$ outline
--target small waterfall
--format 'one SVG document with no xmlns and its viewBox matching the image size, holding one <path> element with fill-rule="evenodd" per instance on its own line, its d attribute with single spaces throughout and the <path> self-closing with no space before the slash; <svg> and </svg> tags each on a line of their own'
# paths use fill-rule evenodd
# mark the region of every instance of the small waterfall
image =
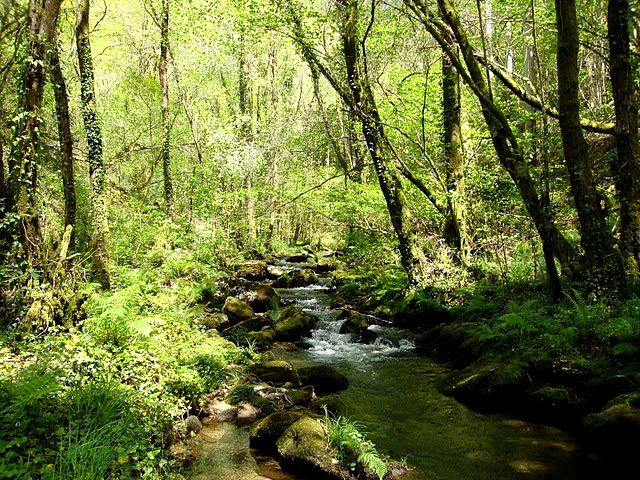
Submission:
<svg viewBox="0 0 640 480">
<path fill-rule="evenodd" d="M 340 329 L 346 320 L 340 318 L 341 311 L 331 309 L 331 294 L 330 277 L 320 276 L 317 283 L 306 287 L 283 289 L 277 289 L 284 303 L 295 305 L 312 314 L 318 318 L 318 322 L 310 337 L 306 341 L 309 346 L 307 353 L 310 357 L 336 357 L 341 360 L 359 363 L 374 361 L 381 357 L 391 356 L 409 352 L 414 348 L 409 332 L 394 328 L 375 325 L 369 327 L 370 339 L 369 343 L 358 342 L 358 336 L 350 333 L 340 333 Z M 292 264 L 283 264 L 278 267 L 288 267 Z"/>
</svg>

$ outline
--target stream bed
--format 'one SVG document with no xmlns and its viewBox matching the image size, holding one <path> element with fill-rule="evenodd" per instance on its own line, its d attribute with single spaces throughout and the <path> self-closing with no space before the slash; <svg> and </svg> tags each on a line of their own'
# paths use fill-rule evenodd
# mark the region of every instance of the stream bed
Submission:
<svg viewBox="0 0 640 480">
<path fill-rule="evenodd" d="M 299 306 L 320 319 L 308 342 L 309 349 L 277 349 L 273 352 L 277 358 L 288 361 L 297 367 L 326 364 L 335 367 L 349 379 L 350 387 L 341 393 L 349 418 L 362 425 L 367 437 L 373 441 L 381 452 L 395 459 L 406 461 L 413 470 L 410 478 L 414 480 L 561 479 L 601 479 L 602 462 L 597 456 L 582 448 L 573 436 L 557 428 L 510 416 L 475 413 L 454 399 L 439 394 L 433 381 L 448 369 L 426 357 L 414 354 L 410 332 L 385 327 L 370 327 L 377 337 L 371 344 L 354 343 L 350 334 L 338 334 L 342 321 L 337 312 L 331 309 L 329 279 L 321 278 L 319 284 L 301 288 L 278 290 L 282 301 Z"/>
<path fill-rule="evenodd" d="M 448 368 L 414 352 L 411 333 L 390 327 L 372 326 L 370 343 L 356 343 L 350 334 L 340 334 L 339 312 L 331 309 L 330 279 L 320 277 L 318 284 L 302 288 L 278 289 L 282 304 L 293 304 L 317 316 L 319 320 L 307 343 L 307 349 L 293 348 L 289 345 L 274 346 L 272 352 L 275 358 L 289 361 L 293 366 L 332 365 L 349 379 L 349 388 L 340 393 L 348 415 L 376 445 L 380 453 L 407 463 L 412 471 L 404 478 L 408 480 L 574 480 L 609 479 L 614 469 L 607 466 L 599 456 L 589 451 L 572 435 L 560 429 L 513 416 L 476 413 L 452 398 L 441 395 L 434 386 L 436 378 L 446 372 Z M 268 453 L 249 449 L 249 427 L 214 421 L 206 424 L 200 436 L 199 451 L 188 479 L 193 480 L 310 480 L 304 477 L 283 472 L 275 459 Z"/>
</svg>

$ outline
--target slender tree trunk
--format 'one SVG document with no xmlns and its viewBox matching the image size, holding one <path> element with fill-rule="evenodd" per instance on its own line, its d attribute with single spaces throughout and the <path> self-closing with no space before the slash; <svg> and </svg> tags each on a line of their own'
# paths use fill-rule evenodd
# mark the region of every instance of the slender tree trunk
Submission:
<svg viewBox="0 0 640 480">
<path fill-rule="evenodd" d="M 57 38 L 54 38 L 49 54 L 50 74 L 54 92 L 61 158 L 61 170 L 65 203 L 65 226 L 72 226 L 69 248 L 75 247 L 76 199 L 73 159 L 73 142 L 70 125 L 70 118 L 66 83 L 62 71 L 57 42 Z"/>
<path fill-rule="evenodd" d="M 25 65 L 25 72 L 21 102 L 22 112 L 15 125 L 15 137 L 9 159 L 9 170 L 6 185 L 4 210 L 1 215 L 15 214 L 17 221 L 14 229 L 4 222 L 2 237 L 9 242 L 12 237 L 20 239 L 24 255 L 29 265 L 38 264 L 40 257 L 41 236 L 36 196 L 40 149 L 40 120 L 45 79 L 44 69 L 47 48 L 54 40 L 57 20 L 60 8 L 61 0 L 30 0 L 28 11 L 29 50 L 28 61 Z"/>
<path fill-rule="evenodd" d="M 418 245 L 417 234 L 412 222 L 409 206 L 404 194 L 400 177 L 394 166 L 387 161 L 384 150 L 386 144 L 384 131 L 370 85 L 364 70 L 363 58 L 360 57 L 357 36 L 358 0 L 337 0 L 337 5 L 341 13 L 343 21 L 341 31 L 343 51 L 347 73 L 347 82 L 353 98 L 352 107 L 356 112 L 361 123 L 364 137 L 375 168 L 379 183 L 387 205 L 393 227 L 399 242 L 401 261 L 411 285 L 420 285 L 425 279 L 423 254 Z"/>
<path fill-rule="evenodd" d="M 110 289 L 109 258 L 108 242 L 109 236 L 109 229 L 105 185 L 105 171 L 103 163 L 103 154 L 102 135 L 96 108 L 94 88 L 94 74 L 90 41 L 89 12 L 89 0 L 79 0 L 76 19 L 76 38 L 79 66 L 83 121 L 87 137 L 93 223 L 92 244 L 93 253 L 92 257 L 95 279 L 106 289 Z"/>
<path fill-rule="evenodd" d="M 241 136 L 248 145 L 253 141 L 252 123 L 253 111 L 250 89 L 250 78 L 249 67 L 247 63 L 246 46 L 246 41 L 244 33 L 242 31 L 240 43 L 238 95 L 239 105 L 239 109 L 241 117 L 240 122 L 240 130 Z M 252 175 L 251 168 L 247 168 L 245 179 L 246 199 L 246 208 L 248 232 L 251 239 L 256 238 L 256 230 L 252 192 Z"/>
<path fill-rule="evenodd" d="M 270 198 L 269 207 L 270 210 L 267 246 L 270 246 L 276 233 L 277 221 L 276 211 L 277 201 L 277 192 L 280 183 L 279 174 L 279 134 L 278 98 L 277 77 L 277 49 L 274 45 L 269 54 L 269 68 L 271 88 L 270 103 L 271 114 L 270 116 L 273 130 L 271 150 L 270 181 L 273 192 Z"/>
<path fill-rule="evenodd" d="M 634 77 L 637 66 L 634 62 L 630 45 L 631 15 L 630 0 L 608 0 L 608 38 L 609 42 L 611 82 L 615 106 L 616 124 L 617 158 L 613 168 L 620 205 L 620 238 L 619 243 L 626 272 L 634 276 L 639 275 L 640 253 L 640 142 L 638 134 L 638 93 Z"/>
<path fill-rule="evenodd" d="M 468 252 L 468 244 L 466 236 L 466 228 L 464 198 L 465 189 L 464 174 L 464 159 L 462 149 L 462 138 L 460 122 L 461 107 L 460 102 L 459 76 L 446 53 L 443 53 L 442 62 L 443 120 L 443 137 L 445 156 L 447 163 L 446 181 L 447 191 L 447 203 L 445 223 L 443 232 L 445 240 L 450 247 L 457 250 L 462 260 L 466 259 Z"/>
<path fill-rule="evenodd" d="M 607 229 L 606 218 L 600 202 L 592 172 L 593 166 L 589 157 L 588 146 L 583 136 L 580 121 L 578 49 L 579 42 L 575 0 L 555 0 L 558 37 L 557 53 L 559 120 L 565 160 L 580 225 L 581 241 L 585 256 L 585 264 L 589 272 L 596 276 L 595 280 L 599 283 L 617 283 L 620 272 L 619 257 L 614 250 L 612 238 Z"/>
<path fill-rule="evenodd" d="M 168 217 L 173 219 L 174 211 L 173 186 L 171 177 L 170 144 L 169 99 L 169 91 L 167 71 L 169 40 L 169 4 L 168 0 L 162 0 L 162 9 L 160 22 L 161 32 L 161 42 L 160 55 L 158 67 L 162 94 L 162 149 L 161 147 L 163 171 L 165 203 Z"/>
</svg>

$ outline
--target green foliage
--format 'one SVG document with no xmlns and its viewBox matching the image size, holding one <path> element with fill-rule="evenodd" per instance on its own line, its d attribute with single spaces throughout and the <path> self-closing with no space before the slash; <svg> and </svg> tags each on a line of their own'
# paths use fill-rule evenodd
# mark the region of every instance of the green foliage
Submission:
<svg viewBox="0 0 640 480">
<path fill-rule="evenodd" d="M 375 446 L 371 441 L 366 439 L 365 435 L 360 430 L 360 426 L 344 417 L 340 416 L 333 418 L 326 417 L 326 421 L 330 446 L 335 449 L 339 461 L 344 465 L 354 471 L 365 467 L 369 469 L 381 480 L 386 474 L 388 469 L 387 462 L 377 451 Z"/>
</svg>

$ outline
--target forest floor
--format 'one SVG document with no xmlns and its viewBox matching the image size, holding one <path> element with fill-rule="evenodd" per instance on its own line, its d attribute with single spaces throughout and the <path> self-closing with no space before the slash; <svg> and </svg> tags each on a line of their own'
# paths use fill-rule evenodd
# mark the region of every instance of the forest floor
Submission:
<svg viewBox="0 0 640 480">
<path fill-rule="evenodd" d="M 146 267 L 116 267 L 113 293 L 93 293 L 83 307 L 82 321 L 72 326 L 50 326 L 46 332 L 3 331 L 0 341 L 0 478 L 12 479 L 25 478 L 62 479 L 73 478 L 178 478 L 181 460 L 170 454 L 170 446 L 193 435 L 181 420 L 196 412 L 205 395 L 238 379 L 236 365 L 247 365 L 263 358 L 252 345 L 236 346 L 205 325 L 213 308 L 220 308 L 233 267 L 216 265 L 196 258 L 185 250 L 172 250 Z M 407 292 L 391 272 L 352 267 L 333 271 L 336 305 L 419 331 L 418 349 L 457 368 L 455 372 L 440 381 L 440 390 L 480 410 L 517 412 L 591 432 L 615 448 L 629 446 L 640 431 L 640 300 L 591 301 L 574 292 L 557 304 L 548 300 L 543 285 L 529 283 L 494 286 L 482 280 L 461 288 Z"/>
</svg>

